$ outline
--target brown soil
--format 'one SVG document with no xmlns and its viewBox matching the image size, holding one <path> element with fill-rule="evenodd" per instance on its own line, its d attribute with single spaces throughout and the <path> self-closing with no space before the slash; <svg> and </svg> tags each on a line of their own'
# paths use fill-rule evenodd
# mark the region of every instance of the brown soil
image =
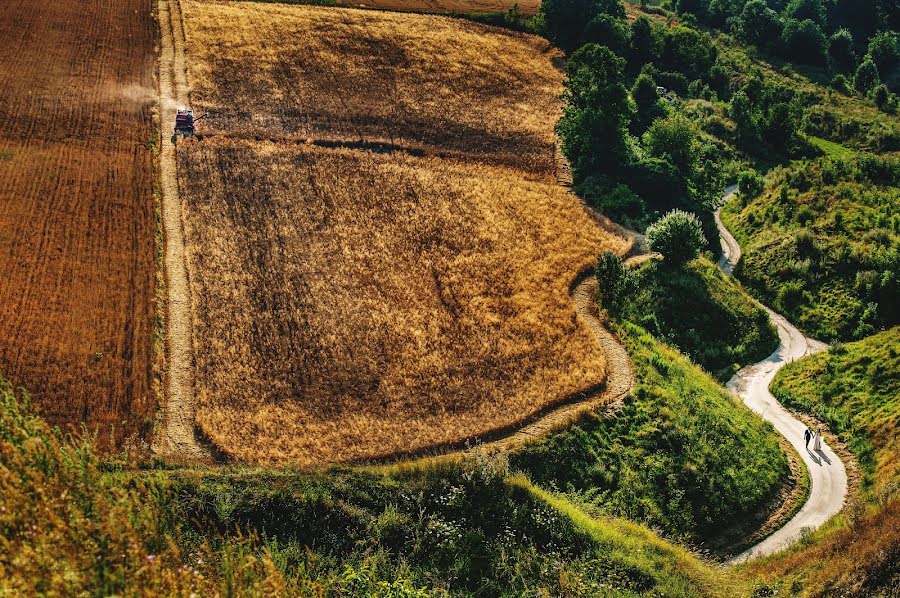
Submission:
<svg viewBox="0 0 900 598">
<path fill-rule="evenodd" d="M 156 30 L 150 0 L 60 2 L 56 0 L 0 1 L 0 241 L 0 371 L 13 383 L 28 388 L 39 412 L 52 424 L 77 432 L 83 422 L 102 448 L 113 449 L 146 437 L 151 427 L 153 402 L 149 392 L 154 268 L 154 202 L 151 188 L 155 57 Z"/>
</svg>

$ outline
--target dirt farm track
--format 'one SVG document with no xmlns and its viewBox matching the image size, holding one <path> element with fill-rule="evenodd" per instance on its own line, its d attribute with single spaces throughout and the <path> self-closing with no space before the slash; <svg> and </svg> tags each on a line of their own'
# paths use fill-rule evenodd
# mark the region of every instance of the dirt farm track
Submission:
<svg viewBox="0 0 900 598">
<path fill-rule="evenodd" d="M 39 411 L 52 423 L 67 428 L 69 423 L 85 421 L 102 446 L 119 445 L 127 438 L 147 432 L 150 422 L 150 355 L 154 266 L 152 160 L 149 144 L 154 135 L 152 113 L 156 93 L 154 76 L 157 33 L 150 0 L 85 0 L 73 3 L 48 0 L 4 0 L 0 5 L 0 266 L 0 372 L 14 384 L 28 388 Z"/>
</svg>

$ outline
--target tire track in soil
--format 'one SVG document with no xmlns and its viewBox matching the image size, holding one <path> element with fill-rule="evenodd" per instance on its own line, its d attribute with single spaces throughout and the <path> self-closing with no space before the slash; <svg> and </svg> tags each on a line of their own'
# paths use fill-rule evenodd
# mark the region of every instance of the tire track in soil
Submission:
<svg viewBox="0 0 900 598">
<path fill-rule="evenodd" d="M 167 370 L 165 406 L 163 410 L 162 429 L 156 440 L 155 452 L 174 461 L 208 463 L 212 461 L 211 451 L 197 437 L 195 425 L 195 401 L 193 379 L 192 317 L 190 290 L 185 254 L 182 206 L 178 190 L 176 162 L 176 147 L 168 138 L 168 133 L 174 129 L 176 107 L 189 106 L 189 93 L 184 55 L 184 30 L 179 0 L 158 0 L 158 9 L 161 43 L 159 70 L 160 122 L 162 139 L 159 164 L 159 180 L 162 199 L 162 215 L 165 243 L 165 262 L 167 294 L 166 361 Z"/>
</svg>

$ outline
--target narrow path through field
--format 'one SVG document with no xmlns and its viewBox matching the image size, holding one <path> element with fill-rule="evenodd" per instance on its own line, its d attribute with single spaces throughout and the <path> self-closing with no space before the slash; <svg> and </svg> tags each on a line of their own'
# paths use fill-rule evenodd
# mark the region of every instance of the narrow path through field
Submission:
<svg viewBox="0 0 900 598">
<path fill-rule="evenodd" d="M 764 540 L 732 559 L 731 563 L 738 563 L 777 552 L 788 547 L 799 539 L 803 530 L 818 528 L 842 509 L 848 488 L 848 481 L 845 466 L 833 450 L 823 442 L 821 450 L 809 450 L 804 445 L 804 432 L 806 425 L 781 406 L 769 390 L 769 386 L 779 369 L 787 363 L 827 348 L 825 344 L 805 336 L 785 318 L 763 305 L 778 330 L 780 342 L 775 352 L 763 361 L 746 367 L 736 373 L 726 386 L 736 392 L 751 409 L 767 420 L 791 443 L 803 460 L 810 474 L 810 493 L 807 501 L 796 515 L 783 526 Z M 740 246 L 723 224 L 717 210 L 716 219 L 724 254 L 720 266 L 725 274 L 730 275 L 740 257 Z M 735 185 L 726 189 L 726 198 L 735 192 Z"/>
<path fill-rule="evenodd" d="M 193 361 L 191 311 L 191 300 L 185 256 L 182 208 L 177 186 L 175 145 L 169 141 L 168 134 L 174 129 L 175 108 L 189 106 L 189 93 L 184 56 L 184 33 L 179 0 L 159 0 L 158 5 L 161 40 L 161 50 L 159 67 L 160 115 L 162 138 L 159 166 L 159 180 L 162 197 L 162 217 L 165 241 L 165 261 L 167 292 L 166 364 L 167 368 L 165 406 L 163 411 L 162 432 L 158 435 L 155 451 L 174 460 L 193 462 L 210 462 L 210 451 L 196 439 L 194 420 Z"/>
</svg>

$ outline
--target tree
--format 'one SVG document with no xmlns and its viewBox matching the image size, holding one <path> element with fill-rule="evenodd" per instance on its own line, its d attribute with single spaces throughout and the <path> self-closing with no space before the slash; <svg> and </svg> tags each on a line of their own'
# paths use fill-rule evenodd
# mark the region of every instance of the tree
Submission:
<svg viewBox="0 0 900 598">
<path fill-rule="evenodd" d="M 787 19 L 782 34 L 782 42 L 785 58 L 799 62 L 817 65 L 824 65 L 828 42 L 819 25 L 809 19 L 798 21 L 794 19 Z"/>
<path fill-rule="evenodd" d="M 629 60 L 635 72 L 645 64 L 654 61 L 659 53 L 658 43 L 654 35 L 650 21 L 646 16 L 642 15 L 632 23 L 631 30 L 630 50 Z"/>
<path fill-rule="evenodd" d="M 595 268 L 595 274 L 598 285 L 598 299 L 601 307 L 613 315 L 620 312 L 625 300 L 631 292 L 632 282 L 631 272 L 627 269 L 618 255 L 611 251 L 607 251 L 598 256 Z"/>
<path fill-rule="evenodd" d="M 564 97 L 565 105 L 563 115 L 557 125 L 557 129 L 562 139 L 563 151 L 572 164 L 577 179 L 595 172 L 614 173 L 628 160 L 628 149 L 626 141 L 627 127 L 632 111 L 623 76 L 624 60 L 615 55 L 609 48 L 589 43 L 573 53 L 565 68 L 566 76 Z"/>
<path fill-rule="evenodd" d="M 629 39 L 630 31 L 625 20 L 601 12 L 586 25 L 582 39 L 586 43 L 594 43 L 607 46 L 617 54 L 625 57 L 629 48 Z"/>
<path fill-rule="evenodd" d="M 871 94 L 873 101 L 880 110 L 885 111 L 890 99 L 890 93 L 886 85 L 884 83 L 877 85 L 872 89 Z"/>
<path fill-rule="evenodd" d="M 636 110 L 636 114 L 633 123 L 633 129 L 637 134 L 645 131 L 656 118 L 664 114 L 664 110 L 659 106 L 659 97 L 656 84 L 647 72 L 642 72 L 635 81 L 631 91 L 631 96 L 635 104 Z"/>
<path fill-rule="evenodd" d="M 835 68 L 844 72 L 849 72 L 855 67 L 857 58 L 854 49 L 854 43 L 852 35 L 847 29 L 840 29 L 831 36 L 829 42 L 829 53 L 832 63 Z"/>
<path fill-rule="evenodd" d="M 675 209 L 665 215 L 647 228 L 646 235 L 650 248 L 663 255 L 665 263 L 673 267 L 680 267 L 699 255 L 700 250 L 706 245 L 701 222 L 693 213 Z"/>
<path fill-rule="evenodd" d="M 889 78 L 900 61 L 900 35 L 892 31 L 883 31 L 873 36 L 868 45 L 868 53 L 878 70 L 886 80 Z"/>
<path fill-rule="evenodd" d="M 738 143 L 745 146 L 753 143 L 759 140 L 758 122 L 760 118 L 759 110 L 754 106 L 746 93 L 742 90 L 735 93 L 732 99 L 729 111 L 729 115 L 736 125 L 736 135 Z"/>
<path fill-rule="evenodd" d="M 777 102 L 772 105 L 765 120 L 764 133 L 766 141 L 775 148 L 781 151 L 786 152 L 790 150 L 792 143 L 795 139 L 802 120 L 802 110 L 799 105 L 794 102 Z"/>
<path fill-rule="evenodd" d="M 624 19 L 625 15 L 623 6 L 619 0 L 542 0 L 540 13 L 543 18 L 543 24 L 544 32 L 551 41 L 566 52 L 571 52 L 584 43 L 584 34 L 586 25 L 592 22 L 598 15 L 605 14 L 618 19 Z"/>
<path fill-rule="evenodd" d="M 845 95 L 849 95 L 851 91 L 849 82 L 846 77 L 842 74 L 836 74 L 831 83 L 832 88 Z"/>
<path fill-rule="evenodd" d="M 684 179 L 691 175 L 696 158 L 697 133 L 690 119 L 679 113 L 654 121 L 644 136 L 644 144 L 649 154 L 654 157 L 669 160 L 679 171 Z"/>
<path fill-rule="evenodd" d="M 544 30 L 548 38 L 557 46 L 567 52 L 574 51 L 581 43 L 582 32 L 585 26 L 595 14 L 595 8 L 593 0 L 541 0 L 541 14 L 543 18 Z"/>
<path fill-rule="evenodd" d="M 717 52 L 711 41 L 709 36 L 687 27 L 676 26 L 666 29 L 663 46 L 661 70 L 676 71 L 691 79 L 697 78 L 706 74 L 715 62 Z"/>
<path fill-rule="evenodd" d="M 736 35 L 745 42 L 761 47 L 765 47 L 781 37 L 782 25 L 777 13 L 768 6 L 764 0 L 751 0 L 744 7 L 740 15 L 735 21 L 734 27 Z"/>
<path fill-rule="evenodd" d="M 854 86 L 861 94 L 866 94 L 880 82 L 879 72 L 874 62 L 870 59 L 866 59 L 858 66 L 854 79 Z"/>
<path fill-rule="evenodd" d="M 826 10 L 822 0 L 791 0 L 787 6 L 785 13 L 788 18 L 798 21 L 811 20 L 820 28 L 824 28 L 826 24 Z"/>
</svg>

